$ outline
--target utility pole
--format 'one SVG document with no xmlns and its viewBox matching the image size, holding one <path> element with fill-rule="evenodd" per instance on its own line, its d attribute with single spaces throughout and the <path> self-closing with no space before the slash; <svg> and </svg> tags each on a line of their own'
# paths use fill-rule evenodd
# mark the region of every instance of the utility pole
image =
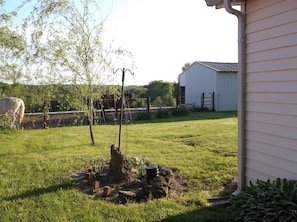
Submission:
<svg viewBox="0 0 297 222">
<path fill-rule="evenodd" d="M 121 70 L 122 72 L 122 79 L 121 96 L 121 102 L 120 119 L 119 133 L 118 144 L 118 148 L 120 151 L 121 136 L 122 122 L 123 116 L 124 100 L 124 86 L 125 74 L 127 71 L 131 73 L 133 75 L 134 73 L 128 69 L 122 68 L 123 69 L 119 68 L 114 72 L 114 74 L 118 72 L 117 71 Z"/>
</svg>

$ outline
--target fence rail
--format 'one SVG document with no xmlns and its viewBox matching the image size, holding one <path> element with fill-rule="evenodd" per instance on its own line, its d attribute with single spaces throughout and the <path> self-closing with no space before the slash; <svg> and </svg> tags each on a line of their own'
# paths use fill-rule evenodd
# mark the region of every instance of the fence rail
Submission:
<svg viewBox="0 0 297 222">
<path fill-rule="evenodd" d="M 64 111 L 62 112 L 53 112 L 41 113 L 43 112 L 35 113 L 25 113 L 24 118 L 21 126 L 25 129 L 34 129 L 49 128 L 68 126 L 73 126 L 88 125 L 88 119 L 86 111 Z M 119 122 L 120 108 L 116 114 L 116 109 L 107 109 L 105 110 L 96 110 L 94 116 L 95 124 L 105 122 L 109 123 L 114 122 Z M 151 106 L 149 110 L 143 106 L 139 108 L 125 108 L 123 114 L 123 120 L 129 119 L 130 121 L 137 118 L 137 113 L 142 112 L 149 112 L 154 116 L 161 107 L 152 107 Z M 162 107 L 162 109 L 169 109 L 174 107 Z"/>
</svg>

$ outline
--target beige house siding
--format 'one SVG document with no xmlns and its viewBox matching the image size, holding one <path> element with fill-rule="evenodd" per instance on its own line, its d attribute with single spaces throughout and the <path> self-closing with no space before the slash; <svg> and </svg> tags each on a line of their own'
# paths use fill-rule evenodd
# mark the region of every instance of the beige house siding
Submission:
<svg viewBox="0 0 297 222">
<path fill-rule="evenodd" d="M 297 179 L 297 0 L 247 0 L 246 3 L 246 159 L 246 178 L 247 184 L 250 180 L 254 181 L 258 178 L 265 180 L 269 178 L 273 179 L 278 177 L 292 179 Z"/>
</svg>

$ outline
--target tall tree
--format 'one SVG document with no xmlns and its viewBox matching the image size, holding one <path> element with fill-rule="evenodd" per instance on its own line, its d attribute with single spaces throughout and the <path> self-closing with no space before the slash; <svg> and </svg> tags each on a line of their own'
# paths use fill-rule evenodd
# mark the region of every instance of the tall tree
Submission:
<svg viewBox="0 0 297 222">
<path fill-rule="evenodd" d="M 147 87 L 148 88 L 147 93 L 146 91 L 147 96 L 154 98 L 153 99 L 152 103 L 157 106 L 161 105 L 160 103 L 162 103 L 162 105 L 168 106 L 174 106 L 175 104 L 175 97 L 174 92 L 175 88 L 174 87 L 174 83 L 169 82 L 165 82 L 161 80 L 157 80 L 149 83 Z"/>
<path fill-rule="evenodd" d="M 188 62 L 186 63 L 185 64 L 182 68 L 182 72 L 183 72 L 188 69 L 191 65 L 192 64 Z"/>
<path fill-rule="evenodd" d="M 24 71 L 24 65 L 26 62 L 26 41 L 20 33 L 16 26 L 13 23 L 13 19 L 17 14 L 14 12 L 6 12 L 1 6 L 0 13 L 0 73 L 1 73 L 0 77 L 0 81 L 12 84 L 12 90 L 10 95 L 16 96 L 20 96 L 20 82 L 25 78 Z M 0 6 L 5 2 L 0 1 Z"/>
<path fill-rule="evenodd" d="M 89 122 L 89 127 L 92 144 L 95 144 L 92 128 L 93 122 L 93 113 L 94 85 L 101 85 L 111 79 L 112 70 L 114 70 L 113 61 L 116 57 L 126 56 L 133 57 L 130 53 L 121 49 L 112 49 L 112 45 L 107 47 L 103 44 L 102 38 L 104 19 L 99 20 L 95 18 L 100 16 L 100 8 L 95 0 L 82 0 L 78 1 L 64 0 L 57 1 L 49 0 L 38 0 L 30 16 L 25 20 L 25 24 L 29 24 L 32 31 L 31 40 L 31 52 L 34 56 L 34 69 L 36 78 L 45 82 L 57 83 L 62 80 L 65 83 L 71 83 L 76 86 L 79 95 L 77 99 L 78 102 L 85 101 L 82 105 L 82 108 L 87 111 Z"/>
</svg>

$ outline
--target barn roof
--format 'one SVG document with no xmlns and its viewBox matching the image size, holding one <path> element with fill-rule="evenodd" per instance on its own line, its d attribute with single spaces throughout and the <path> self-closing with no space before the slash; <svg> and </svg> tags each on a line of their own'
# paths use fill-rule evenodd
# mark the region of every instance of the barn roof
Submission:
<svg viewBox="0 0 297 222">
<path fill-rule="evenodd" d="M 209 68 L 214 70 L 218 72 L 237 72 L 238 70 L 238 63 L 227 63 L 211 62 L 196 62 L 198 63 Z"/>
</svg>

